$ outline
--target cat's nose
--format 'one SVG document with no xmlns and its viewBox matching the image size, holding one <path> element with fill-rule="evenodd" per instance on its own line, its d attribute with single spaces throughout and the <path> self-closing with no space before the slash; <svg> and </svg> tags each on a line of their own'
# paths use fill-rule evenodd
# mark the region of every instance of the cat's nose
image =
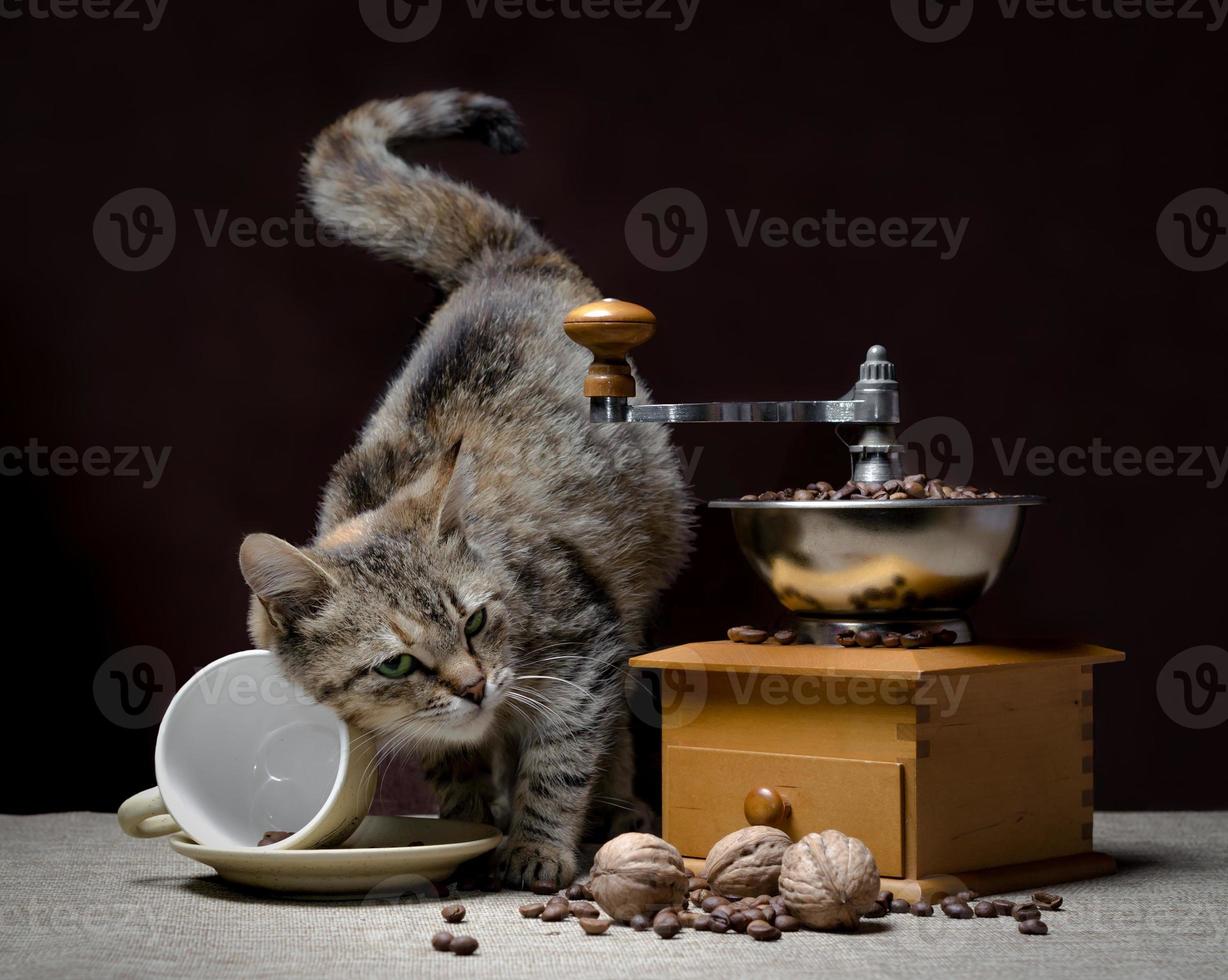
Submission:
<svg viewBox="0 0 1228 980">
<path fill-rule="evenodd" d="M 469 700 L 476 705 L 480 705 L 483 699 L 486 685 L 486 680 L 483 676 L 477 682 L 462 690 L 459 695 L 463 699 Z"/>
</svg>

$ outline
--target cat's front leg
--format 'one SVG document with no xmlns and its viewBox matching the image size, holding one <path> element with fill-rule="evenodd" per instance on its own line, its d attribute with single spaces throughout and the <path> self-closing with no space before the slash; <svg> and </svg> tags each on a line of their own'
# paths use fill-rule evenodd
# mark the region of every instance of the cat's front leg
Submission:
<svg viewBox="0 0 1228 980">
<path fill-rule="evenodd" d="M 578 732 L 564 732 L 556 740 L 528 743 L 522 749 L 512 800 L 511 827 L 499 853 L 499 870 L 504 881 L 512 887 L 526 888 L 536 881 L 549 881 L 561 887 L 571 883 L 576 874 L 578 846 L 585 823 L 602 752 L 593 750 L 592 739 Z"/>
<path fill-rule="evenodd" d="M 441 818 L 483 823 L 491 823 L 491 805 L 495 794 L 490 767 L 485 758 L 471 750 L 444 751 L 423 760 L 423 770 L 435 790 Z"/>
</svg>

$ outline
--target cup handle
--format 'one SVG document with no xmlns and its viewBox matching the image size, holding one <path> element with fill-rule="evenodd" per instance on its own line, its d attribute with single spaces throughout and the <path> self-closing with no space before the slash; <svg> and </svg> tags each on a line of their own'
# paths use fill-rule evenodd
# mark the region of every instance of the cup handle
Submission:
<svg viewBox="0 0 1228 980">
<path fill-rule="evenodd" d="M 139 838 L 151 838 L 164 836 L 182 830 L 168 813 L 158 787 L 153 787 L 131 797 L 120 806 L 117 816 L 120 827 L 128 835 Z"/>
</svg>

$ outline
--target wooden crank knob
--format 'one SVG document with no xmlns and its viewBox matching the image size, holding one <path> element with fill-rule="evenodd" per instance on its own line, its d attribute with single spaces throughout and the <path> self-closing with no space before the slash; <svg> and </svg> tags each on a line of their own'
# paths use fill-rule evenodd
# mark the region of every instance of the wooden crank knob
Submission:
<svg viewBox="0 0 1228 980">
<path fill-rule="evenodd" d="M 748 823 L 753 826 L 758 825 L 779 827 L 786 822 L 791 814 L 791 804 L 776 789 L 769 787 L 758 787 L 747 794 L 744 803 L 744 813 Z"/>
<path fill-rule="evenodd" d="M 592 352 L 593 359 L 584 382 L 584 396 L 632 398 L 636 393 L 635 382 L 626 358 L 629 351 L 650 339 L 655 331 L 656 318 L 648 309 L 633 303 L 608 298 L 578 307 L 569 312 L 564 319 L 564 329 L 569 338 Z"/>
</svg>

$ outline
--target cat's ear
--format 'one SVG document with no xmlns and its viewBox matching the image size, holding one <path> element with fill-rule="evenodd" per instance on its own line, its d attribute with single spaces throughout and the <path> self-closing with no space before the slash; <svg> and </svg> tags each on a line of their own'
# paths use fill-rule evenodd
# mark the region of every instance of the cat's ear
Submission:
<svg viewBox="0 0 1228 980">
<path fill-rule="evenodd" d="M 242 543 L 239 554 L 240 567 L 245 580 L 275 624 L 280 628 L 284 615 L 293 610 L 307 607 L 324 595 L 335 582 L 326 570 L 298 548 L 273 535 L 260 533 L 248 535 Z"/>
<path fill-rule="evenodd" d="M 472 455 L 464 450 L 459 440 L 452 448 L 445 460 L 444 476 L 440 480 L 445 480 L 436 519 L 436 534 L 441 538 L 453 534 L 464 536 L 465 512 L 475 488 L 475 476 Z"/>
</svg>

